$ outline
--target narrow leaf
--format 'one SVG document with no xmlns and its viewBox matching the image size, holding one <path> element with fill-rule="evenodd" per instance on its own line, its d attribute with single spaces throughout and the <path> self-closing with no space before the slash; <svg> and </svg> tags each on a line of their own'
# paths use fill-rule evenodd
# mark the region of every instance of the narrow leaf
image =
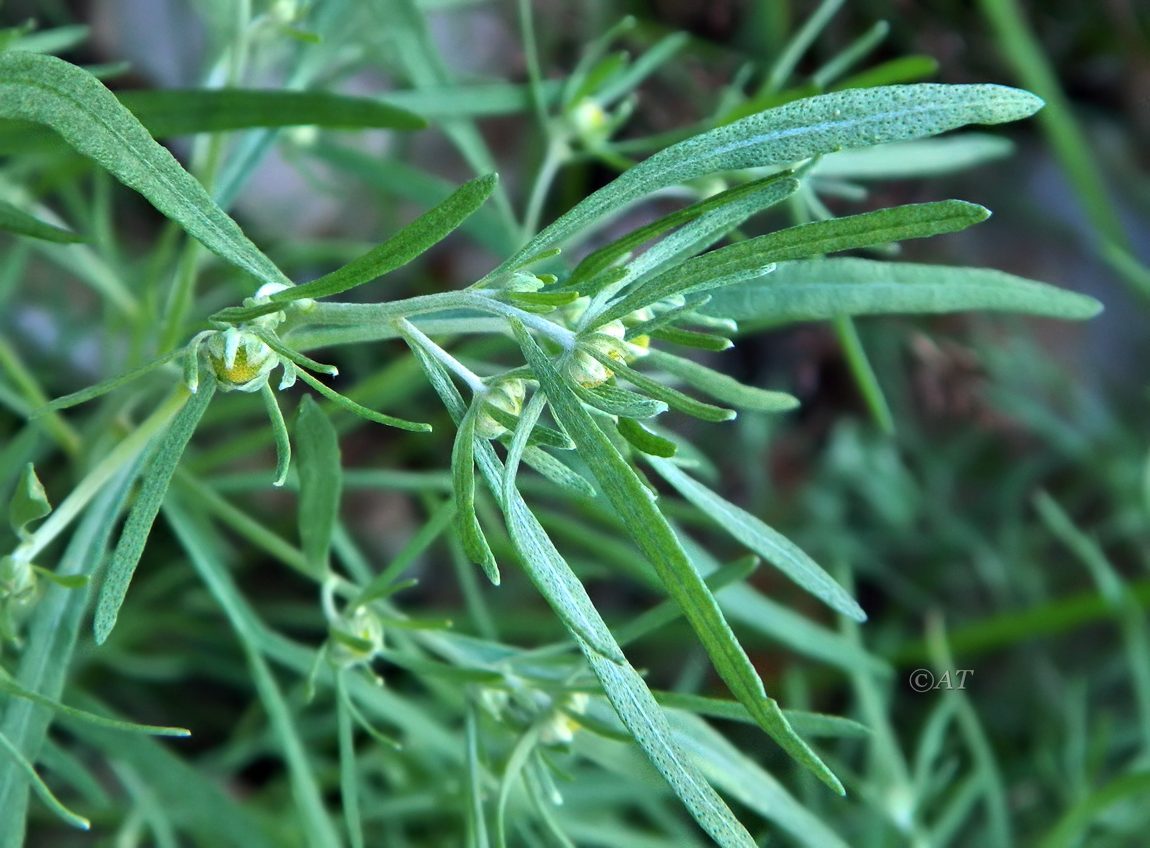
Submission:
<svg viewBox="0 0 1150 848">
<path fill-rule="evenodd" d="M 773 413 L 788 411 L 799 407 L 799 401 L 787 393 L 762 389 L 745 385 L 730 377 L 693 361 L 653 349 L 648 352 L 646 360 L 715 398 L 743 410 Z"/>
<path fill-rule="evenodd" d="M 332 129 L 384 128 L 407 130 L 417 130 L 427 127 L 426 121 L 408 110 L 370 98 L 345 96 L 321 91 L 295 91 L 224 88 L 220 89 L 169 89 L 120 92 L 117 97 L 140 121 L 154 138 L 162 138 L 205 132 L 215 132 L 263 127 L 317 126 Z"/>
<path fill-rule="evenodd" d="M 4 733 L 0 733 L 0 748 L 15 762 L 19 769 L 23 773 L 37 795 L 51 811 L 70 825 L 82 830 L 90 830 L 90 820 L 70 810 L 58 799 L 36 771 L 34 766 L 15 746 Z"/>
<path fill-rule="evenodd" d="M 654 417 L 668 410 L 668 404 L 661 400 L 651 399 L 614 385 L 603 385 L 587 389 L 572 383 L 571 388 L 581 401 L 607 414 L 637 419 L 645 419 Z M 613 369 L 619 364 L 611 360 Z"/>
<path fill-rule="evenodd" d="M 159 368 L 181 354 L 181 350 L 174 350 L 137 368 L 70 394 L 55 399 L 39 409 L 33 411 L 32 417 L 37 417 L 51 410 L 61 410 L 83 403 L 107 393 L 121 386 L 134 381 Z"/>
<path fill-rule="evenodd" d="M 629 665 L 583 587 L 514 487 L 505 514 L 509 533 L 529 577 L 572 634 L 624 725 L 699 824 L 722 848 L 751 848 L 756 844 L 723 801 L 677 747 L 666 720 L 641 676 Z M 460 420 L 465 413 L 464 402 L 438 362 L 431 358 L 410 336 L 405 336 L 454 419 Z M 478 443 L 475 458 L 488 486 L 498 497 L 506 474 L 489 442 Z"/>
<path fill-rule="evenodd" d="M 754 516 L 727 501 L 683 472 L 678 466 L 664 460 L 652 459 L 649 464 L 684 497 L 734 537 L 775 566 L 790 579 L 832 608 L 857 621 L 866 621 L 866 615 L 856 601 L 823 569 L 792 542 Z"/>
<path fill-rule="evenodd" d="M 203 382 L 198 391 L 189 397 L 161 438 L 109 564 L 98 598 L 94 622 L 96 644 L 103 644 L 113 628 L 152 527 L 180 459 L 215 392 L 215 380 Z"/>
<path fill-rule="evenodd" d="M 65 718 L 115 730 L 159 736 L 186 737 L 191 735 L 189 730 L 183 728 L 148 725 L 115 719 L 72 707 L 28 689 L 4 674 L 0 679 L 0 691 L 10 696 L 24 699 L 48 709 Z"/>
<path fill-rule="evenodd" d="M 1087 319 L 1099 313 L 1103 307 L 1093 298 L 992 269 L 964 268 L 908 263 L 892 263 L 856 258 L 836 258 L 782 263 L 769 281 L 731 287 L 715 294 L 703 310 L 710 314 L 742 321 L 777 324 L 823 320 L 842 315 L 900 314 L 929 314 L 973 310 L 1019 312 L 1064 319 Z"/>
<path fill-rule="evenodd" d="M 290 468 L 291 454 L 291 444 L 285 421 L 274 391 L 269 383 L 265 382 L 261 387 L 260 391 L 271 426 L 276 448 L 277 461 L 275 477 L 272 484 L 277 487 L 283 486 Z"/>
<path fill-rule="evenodd" d="M 633 419 L 620 418 L 616 425 L 616 429 L 624 439 L 639 451 L 654 456 L 668 458 L 674 456 L 677 451 L 677 447 L 675 443 L 648 430 Z"/>
<path fill-rule="evenodd" d="M 146 197 L 153 205 L 217 255 L 264 282 L 290 284 L 290 280 L 245 236 L 236 223 L 217 206 L 201 185 L 162 147 L 104 85 L 89 73 L 56 57 L 27 53 L 12 52 L 0 54 L 0 116 L 46 124 L 78 151 L 96 161 L 123 183 Z"/>
<path fill-rule="evenodd" d="M 472 562 L 479 565 L 493 585 L 499 586 L 500 578 L 498 567 L 475 513 L 475 427 L 480 404 L 476 401 L 471 404 L 460 423 L 452 453 L 452 472 L 456 505 L 456 524 L 464 552 Z"/>
<path fill-rule="evenodd" d="M 558 486 L 576 495 L 589 498 L 595 498 L 597 493 L 592 484 L 562 461 L 539 448 L 529 445 L 523 452 L 522 462 Z"/>
<path fill-rule="evenodd" d="M 615 262 L 628 256 L 642 244 L 662 234 L 723 209 L 734 210 L 727 227 L 736 226 L 736 222 L 776 203 L 795 191 L 798 187 L 797 181 L 787 179 L 785 174 L 772 176 L 734 187 L 658 219 L 593 252 L 583 259 L 571 274 L 564 286 L 578 288 L 581 282 L 597 277 Z"/>
<path fill-rule="evenodd" d="M 513 265 L 522 257 L 559 244 L 576 233 L 583 233 L 599 218 L 662 188 L 719 171 L 785 165 L 836 151 L 931 136 L 970 124 L 997 124 L 1026 118 L 1040 108 L 1043 101 L 1028 92 L 997 85 L 963 85 L 921 84 L 841 91 L 789 103 L 709 131 L 672 146 L 642 162 L 582 201 L 531 240 L 503 265 Z"/>
<path fill-rule="evenodd" d="M 730 420 L 736 417 L 736 413 L 732 410 L 705 403 L 689 396 L 623 364 L 594 349 L 587 349 L 590 353 L 614 371 L 618 377 L 631 383 L 642 391 L 667 404 L 668 407 L 700 419 L 714 423 Z"/>
<path fill-rule="evenodd" d="M 607 309 L 600 320 L 609 321 L 672 295 L 714 289 L 762 276 L 777 269 L 776 262 L 818 256 L 824 254 L 959 231 L 987 219 L 989 212 L 981 206 L 957 200 L 905 205 L 791 227 L 725 247 L 687 261 L 637 287 Z"/>
<path fill-rule="evenodd" d="M 304 370 L 297 367 L 297 375 L 306 383 L 327 399 L 355 415 L 373 422 L 413 432 L 431 432 L 431 424 L 410 421 L 383 414 L 370 409 L 333 390 Z"/>
<path fill-rule="evenodd" d="M 842 785 L 808 745 L 790 728 L 776 702 L 766 696 L 763 684 L 700 575 L 691 562 L 661 511 L 655 506 L 652 495 L 587 412 L 545 354 L 517 321 L 511 323 L 528 363 L 535 372 L 559 421 L 563 421 L 581 456 L 591 470 L 626 530 L 656 571 L 667 592 L 680 604 L 686 617 L 711 658 L 716 669 L 738 700 L 753 714 L 761 727 L 798 761 L 809 768 L 830 787 L 842 795 Z"/>
<path fill-rule="evenodd" d="M 545 405 L 546 399 L 542 392 L 537 392 L 525 406 L 522 411 L 512 437 L 504 464 L 504 477 L 500 497 L 501 504 L 505 512 L 509 508 L 515 488 L 515 481 L 519 464 L 528 445 L 530 435 Z"/>
<path fill-rule="evenodd" d="M 9 203 L 0 200 L 0 230 L 15 234 L 57 243 L 75 243 L 88 240 L 83 236 L 40 220 Z"/>
<path fill-rule="evenodd" d="M 342 469 L 338 436 L 329 418 L 312 398 L 305 396 L 301 402 L 295 428 L 298 454 L 299 494 L 299 527 L 302 552 L 313 573 L 322 575 L 328 572 L 332 539 L 339 512 L 342 484 Z"/>
<path fill-rule="evenodd" d="M 378 278 L 408 263 L 445 238 L 479 208 L 490 195 L 498 182 L 497 174 L 492 173 L 473 179 L 459 188 L 441 203 L 422 215 L 379 246 L 341 268 L 315 280 L 274 294 L 270 298 L 273 304 L 282 303 L 301 298 L 320 298 L 342 293 Z"/>
</svg>

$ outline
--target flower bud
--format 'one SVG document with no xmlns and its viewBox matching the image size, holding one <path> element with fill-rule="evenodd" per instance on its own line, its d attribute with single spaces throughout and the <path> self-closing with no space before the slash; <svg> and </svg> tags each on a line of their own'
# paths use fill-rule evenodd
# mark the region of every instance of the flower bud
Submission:
<svg viewBox="0 0 1150 848">
<path fill-rule="evenodd" d="M 212 336 L 205 345 L 210 363 L 223 389 L 250 392 L 259 390 L 266 381 L 267 376 L 276 365 L 278 360 L 272 349 L 256 336 L 233 327 Z"/>
<path fill-rule="evenodd" d="M 349 615 L 339 616 L 331 626 L 331 637 L 329 656 L 332 663 L 342 667 L 369 663 L 383 648 L 383 626 L 378 616 L 368 606 L 361 606 Z"/>
<path fill-rule="evenodd" d="M 606 140 L 610 130 L 609 125 L 609 116 L 602 106 L 591 97 L 584 97 L 571 107 L 567 115 L 567 120 L 573 135 L 589 147 L 594 147 Z"/>
<path fill-rule="evenodd" d="M 573 740 L 575 732 L 583 726 L 570 713 L 581 715 L 586 713 L 589 702 L 588 696 L 584 693 L 575 693 L 565 700 L 561 709 L 556 709 L 541 726 L 539 739 L 543 744 L 552 745 L 567 745 Z"/>
<path fill-rule="evenodd" d="M 526 389 L 524 381 L 520 379 L 501 380 L 489 387 L 483 396 L 476 421 L 475 432 L 478 437 L 486 439 L 494 439 L 508 432 L 508 428 L 501 423 L 488 411 L 490 406 L 514 416 L 518 417 L 522 410 Z"/>
</svg>

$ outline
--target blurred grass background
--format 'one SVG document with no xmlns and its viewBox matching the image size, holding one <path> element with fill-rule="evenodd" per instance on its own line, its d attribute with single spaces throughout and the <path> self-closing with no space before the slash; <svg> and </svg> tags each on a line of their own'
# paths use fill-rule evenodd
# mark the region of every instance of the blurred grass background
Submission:
<svg viewBox="0 0 1150 848">
<path fill-rule="evenodd" d="M 907 245 L 906 259 L 996 267 L 1094 295 L 1108 306 L 1103 316 L 1082 326 L 1002 318 L 869 319 L 862 333 L 896 413 L 897 436 L 887 437 L 870 422 L 830 328 L 819 326 L 748 336 L 719 362 L 753 385 L 788 388 L 804 402 L 800 412 L 776 421 L 748 415 L 720 438 L 700 427 L 695 434 L 710 450 L 724 493 L 851 578 L 871 619 L 856 638 L 892 664 L 890 675 L 849 674 L 761 638 L 754 657 L 769 686 L 787 705 L 844 713 L 878 725 L 888 764 L 902 763 L 906 780 L 937 781 L 929 796 L 941 808 L 961 786 L 946 774 L 979 772 L 997 788 L 986 815 L 1009 814 L 1009 831 L 1025 845 L 1126 776 L 1145 773 L 1150 755 L 1150 653 L 1145 612 L 1150 600 L 1150 467 L 1147 454 L 1148 297 L 1105 257 L 1119 230 L 1132 262 L 1150 262 L 1150 8 L 1133 0 L 1053 2 L 1019 4 L 1087 142 L 1078 152 L 1102 176 L 1102 203 L 1064 164 L 1040 121 L 1007 129 L 1018 148 L 1010 158 L 956 176 L 875 185 L 866 207 L 952 196 L 994 209 L 993 222 L 957 236 Z M 559 77 L 587 42 L 627 11 L 641 21 L 629 38 L 637 51 L 668 31 L 686 30 L 693 39 L 679 59 L 646 85 L 627 133 L 642 136 L 683 127 L 707 115 L 717 92 L 745 62 L 768 63 L 817 4 L 801 2 L 545 2 L 534 3 L 545 76 Z M 0 10 L 6 26 L 33 15 L 45 24 L 90 24 L 92 38 L 68 55 L 83 62 L 132 62 L 112 86 L 175 86 L 199 83 L 215 3 L 139 0 L 79 3 L 10 0 Z M 1025 84 L 1018 52 L 982 12 L 993 3 L 859 1 L 846 4 L 797 68 L 803 78 L 881 19 L 890 32 L 871 63 L 919 54 L 937 60 L 937 81 Z M 266 161 L 235 207 L 244 225 L 274 240 L 277 258 L 312 242 L 368 243 L 408 212 L 353 176 L 314 175 L 283 153 Z M 525 80 L 526 71 L 512 3 L 442 2 L 427 5 L 436 37 L 460 76 Z M 53 283 L 31 287 L 0 324 L 41 368 L 79 367 L 104 354 L 86 325 L 84 299 L 60 303 Z M 179 724 L 177 694 L 163 683 L 195 672 L 138 645 L 131 676 L 107 691 L 111 701 L 135 699 L 166 722 Z M 418 526 L 417 511 L 403 494 L 351 497 L 358 534 L 392 553 Z M 529 183 L 535 152 L 525 138 L 530 115 L 511 115 L 481 122 L 512 192 Z M 444 445 L 390 437 L 383 446 L 361 432 L 343 448 L 351 464 L 409 468 L 435 467 Z M 867 823 L 875 806 L 894 811 L 898 800 L 865 798 L 842 805 L 808 787 L 807 801 L 856 844 L 890 844 Z M 658 646 L 636 656 L 658 680 L 705 667 L 685 628 L 672 628 Z M 459 253 L 437 251 L 429 275 L 406 283 L 417 290 L 455 286 L 490 263 L 480 249 L 455 242 Z M 972 669 L 963 698 L 942 709 L 940 693 L 915 693 L 906 681 L 913 668 L 939 666 L 948 640 L 952 668 Z M 411 162 L 455 182 L 468 172 L 440 136 L 429 135 L 402 151 Z M 1144 846 L 1148 813 L 1129 804 L 1108 807 L 1104 845 Z M 124 250 L 157 237 L 160 223 L 142 201 L 117 195 Z M 613 175 L 605 164 L 570 167 L 550 208 L 552 215 Z M 541 603 L 531 603 L 503 625 L 504 636 L 531 645 L 550 624 Z M 828 619 L 798 592 L 760 572 L 766 593 L 816 618 Z M 215 714 L 221 736 L 231 721 L 232 696 L 216 681 L 199 709 Z M 429 609 L 451 609 L 461 602 L 451 580 L 418 596 Z M 604 579 L 596 596 L 622 618 L 636 599 Z M 687 528 L 724 561 L 741 551 L 703 528 Z M 272 617 L 289 622 L 301 598 L 273 588 Z M 590 574 L 611 575 L 610 559 L 601 548 L 588 552 Z M 353 77 L 340 85 L 368 93 L 393 81 Z M 865 767 L 848 745 L 840 754 L 844 771 Z M 57 361 L 60 336 L 72 338 L 70 362 Z M 390 140 L 373 138 L 364 148 L 378 153 Z M 271 497 L 261 505 L 271 521 L 278 503 Z M 94 687 L 104 669 L 88 666 Z M 178 620 L 166 635 L 180 639 Z"/>
</svg>

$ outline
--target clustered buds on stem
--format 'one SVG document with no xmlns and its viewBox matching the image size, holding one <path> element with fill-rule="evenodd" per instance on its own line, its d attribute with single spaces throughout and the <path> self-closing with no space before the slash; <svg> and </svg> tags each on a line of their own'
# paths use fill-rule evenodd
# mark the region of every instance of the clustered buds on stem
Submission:
<svg viewBox="0 0 1150 848">
<path fill-rule="evenodd" d="M 595 351 L 621 364 L 627 364 L 636 358 L 646 355 L 649 341 L 646 337 L 631 342 L 625 341 L 626 327 L 623 320 L 617 319 L 602 325 L 592 332 L 581 335 L 576 349 L 573 353 L 568 368 L 568 375 L 583 388 L 590 389 L 603 384 L 614 376 L 614 372 L 589 352 Z"/>
</svg>

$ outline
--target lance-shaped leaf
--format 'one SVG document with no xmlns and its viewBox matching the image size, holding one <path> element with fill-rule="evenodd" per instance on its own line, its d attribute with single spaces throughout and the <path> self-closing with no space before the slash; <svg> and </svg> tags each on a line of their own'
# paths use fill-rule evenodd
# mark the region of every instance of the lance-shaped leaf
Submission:
<svg viewBox="0 0 1150 848">
<path fill-rule="evenodd" d="M 156 138 L 203 132 L 213 132 L 263 127 L 315 126 L 336 129 L 379 128 L 417 130 L 428 126 L 421 117 L 405 109 L 369 98 L 347 96 L 318 91 L 291 91 L 224 88 L 220 89 L 170 89 L 121 92 L 117 97 Z"/>
<path fill-rule="evenodd" d="M 498 181 L 497 174 L 488 174 L 467 182 L 441 203 L 422 215 L 390 238 L 367 253 L 335 271 L 311 281 L 276 293 L 269 298 L 270 303 L 254 306 L 225 309 L 213 316 L 217 320 L 233 322 L 249 321 L 259 316 L 281 310 L 284 303 L 303 298 L 320 298 L 342 293 L 376 279 L 405 265 L 448 236 L 479 208 L 490 195 Z"/>
<path fill-rule="evenodd" d="M 931 136 L 970 124 L 998 124 L 1028 117 L 1040 108 L 1043 101 L 1028 92 L 997 85 L 963 85 L 921 84 L 841 91 L 800 100 L 759 113 L 680 142 L 645 160 L 585 199 L 537 235 L 503 266 L 512 266 L 523 257 L 558 244 L 587 229 L 600 218 L 659 189 L 719 171 L 757 167 L 780 166 L 837 151 Z"/>
<path fill-rule="evenodd" d="M 613 264 L 647 241 L 670 230 L 678 228 L 674 238 L 669 236 L 629 264 L 628 275 L 637 278 L 651 269 L 689 251 L 698 251 L 739 225 L 749 217 L 780 202 L 797 190 L 799 182 L 783 174 L 738 186 L 666 216 L 588 255 L 573 271 L 563 288 L 580 288 L 583 282 L 598 278 Z"/>
<path fill-rule="evenodd" d="M 214 379 L 202 382 L 196 393 L 190 395 L 161 438 L 111 559 L 98 598 L 94 621 L 95 640 L 102 645 L 113 628 L 153 524 L 161 506 L 177 466 L 199 422 L 213 397 L 216 385 Z"/>
<path fill-rule="evenodd" d="M 300 485 L 298 506 L 301 546 L 306 560 L 313 573 L 323 576 L 328 570 L 330 549 L 339 511 L 342 485 L 342 469 L 338 436 L 329 418 L 311 397 L 305 396 L 301 402 L 296 424 L 299 481 Z"/>
<path fill-rule="evenodd" d="M 480 566 L 492 584 L 498 586 L 500 582 L 498 566 L 478 521 L 475 510 L 475 472 L 476 421 L 480 408 L 480 401 L 475 401 L 470 406 L 460 422 L 452 453 L 452 473 L 456 507 L 456 524 L 464 552 L 471 561 Z"/>
<path fill-rule="evenodd" d="M 575 442 L 580 456 L 591 470 L 624 527 L 652 566 L 669 594 L 678 602 L 721 677 L 760 725 L 785 750 L 841 795 L 842 785 L 810 747 L 790 727 L 777 703 L 766 695 L 761 679 L 724 617 L 714 597 L 690 559 L 647 488 L 583 406 L 548 357 L 518 322 L 511 322 L 525 356 L 536 375 L 556 415 Z"/>
<path fill-rule="evenodd" d="M 686 474 L 677 465 L 664 460 L 650 459 L 649 464 L 685 498 L 750 549 L 774 565 L 791 580 L 835 610 L 857 621 L 864 621 L 867 617 L 856 601 L 823 569 L 795 544 L 754 516 L 724 499 Z"/>
<path fill-rule="evenodd" d="M 4 672 L 0 671 L 0 692 L 9 696 L 27 700 L 52 712 L 66 719 L 120 731 L 150 735 L 177 737 L 186 737 L 192 735 L 186 728 L 140 724 L 104 716 L 67 705 L 29 689 L 23 686 Z"/>
<path fill-rule="evenodd" d="M 777 268 L 777 262 L 959 231 L 985 220 L 991 214 L 984 207 L 958 200 L 905 205 L 791 227 L 725 247 L 687 261 L 643 283 L 612 304 L 599 319 L 604 322 L 619 318 L 637 309 L 672 295 L 716 289 L 747 280 L 761 278 Z"/>
<path fill-rule="evenodd" d="M 750 411 L 773 413 L 789 411 L 799 406 L 798 399 L 787 393 L 762 389 L 745 385 L 725 374 L 713 370 L 691 360 L 673 355 L 656 349 L 650 349 L 644 360 L 681 379 L 693 387 L 735 407 Z"/>
<path fill-rule="evenodd" d="M 83 236 L 40 220 L 9 203 L 0 200 L 0 230 L 15 234 L 57 243 L 74 243 L 88 240 Z"/>
<path fill-rule="evenodd" d="M 290 284 L 290 280 L 243 234 L 236 222 L 218 207 L 202 186 L 163 148 L 105 86 L 89 73 L 56 57 L 26 53 L 0 53 L 0 117 L 37 122 L 49 126 L 81 153 L 93 159 L 123 183 L 148 199 L 157 209 L 222 258 L 264 282 Z"/>
<path fill-rule="evenodd" d="M 927 314 L 974 310 L 1018 312 L 1063 319 L 1087 319 L 1099 313 L 1103 306 L 1093 298 L 993 269 L 967 268 L 907 263 L 894 263 L 852 257 L 782 263 L 769 280 L 733 286 L 715 294 L 703 309 L 710 314 L 746 322 L 776 324 L 823 320 L 845 315 L 899 314 Z"/>
</svg>

